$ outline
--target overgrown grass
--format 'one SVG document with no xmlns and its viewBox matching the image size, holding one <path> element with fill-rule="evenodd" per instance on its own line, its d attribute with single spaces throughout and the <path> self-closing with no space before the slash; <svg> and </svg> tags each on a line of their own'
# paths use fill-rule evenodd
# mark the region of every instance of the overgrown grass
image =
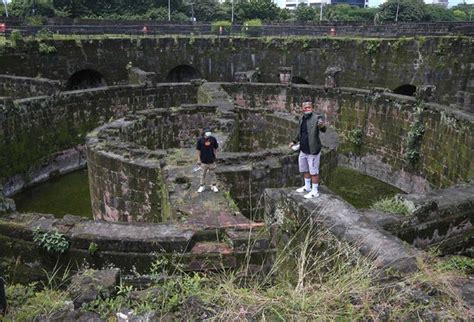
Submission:
<svg viewBox="0 0 474 322">
<path fill-rule="evenodd" d="M 404 215 L 410 215 L 410 211 L 408 207 L 404 202 L 399 199 L 395 197 L 391 198 L 385 198 L 378 201 L 372 204 L 371 209 L 377 210 L 389 213 Z"/>
<path fill-rule="evenodd" d="M 152 265 L 149 273 L 153 281 L 149 290 L 137 291 L 130 286 L 120 284 L 114 297 L 100 298 L 88 304 L 83 310 L 98 312 L 104 319 L 113 320 L 116 313 L 124 309 L 132 309 L 137 314 L 154 311 L 173 320 L 198 320 L 201 316 L 188 316 L 187 307 L 190 298 L 198 298 L 201 312 L 205 311 L 208 319 L 217 321 L 242 320 L 276 321 L 309 320 L 423 320 L 427 319 L 456 320 L 468 320 L 474 318 L 452 283 L 464 276 L 457 269 L 473 264 L 463 259 L 444 261 L 428 253 L 418 260 L 419 271 L 406 275 L 377 269 L 371 259 L 360 254 L 358 247 L 335 239 L 331 234 L 308 220 L 305 224 L 294 228 L 290 233 L 291 238 L 283 245 L 273 259 L 273 263 L 265 270 L 255 270 L 248 262 L 239 270 L 224 270 L 208 274 L 186 273 L 179 257 L 167 259 L 159 258 Z M 34 285 L 26 287 L 18 286 L 8 288 L 10 303 L 14 308 L 6 321 L 24 321 L 38 315 L 51 316 L 54 310 L 67 306 L 68 294 L 59 290 L 60 284 L 53 288 L 47 287 L 38 292 Z M 60 274 L 52 273 L 48 275 L 48 282 Z"/>
</svg>

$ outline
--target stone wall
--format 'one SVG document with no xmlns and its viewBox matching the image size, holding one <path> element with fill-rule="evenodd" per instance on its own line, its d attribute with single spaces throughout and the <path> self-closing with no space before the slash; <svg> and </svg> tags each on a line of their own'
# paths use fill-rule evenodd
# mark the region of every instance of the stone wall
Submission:
<svg viewBox="0 0 474 322">
<path fill-rule="evenodd" d="M 474 184 L 472 183 L 462 184 L 424 194 L 410 194 L 401 196 L 401 200 L 411 209 L 411 215 L 395 215 L 367 209 L 364 214 L 371 222 L 383 228 L 410 244 L 423 249 L 434 248 L 442 254 L 461 254 L 472 257 L 474 253 Z"/>
<path fill-rule="evenodd" d="M 145 110 L 136 114 L 140 119 L 140 121 L 126 127 L 120 133 L 121 140 L 131 142 L 146 147 L 151 150 L 160 149 L 182 148 L 195 146 L 196 140 L 202 133 L 203 128 L 209 126 L 216 132 L 221 129 L 220 123 L 216 116 L 216 106 L 212 105 L 196 104 L 185 104 L 171 109 Z M 133 118 L 135 116 L 130 116 L 126 119 Z"/>
<path fill-rule="evenodd" d="M 295 116 L 288 114 L 252 108 L 239 108 L 237 112 L 238 120 L 235 133 L 229 138 L 230 143 L 227 150 L 234 153 L 224 153 L 221 157 L 222 162 L 229 164 L 229 166 L 219 167 L 218 172 L 224 179 L 229 189 L 231 195 L 244 215 L 255 220 L 263 220 L 263 192 L 265 188 L 280 188 L 302 185 L 302 179 L 298 167 L 298 153 L 291 153 L 287 146 L 295 137 L 298 122 Z M 338 156 L 336 150 L 338 142 L 338 135 L 331 129 L 325 133 L 321 134 L 321 141 L 323 145 L 320 169 L 321 181 L 324 185 L 331 177 L 338 163 Z M 236 167 L 233 159 L 245 153 L 246 157 Z"/>
<path fill-rule="evenodd" d="M 240 152 L 255 152 L 260 150 L 273 148 L 286 145 L 294 139 L 295 135 L 295 118 L 281 113 L 275 113 L 272 111 L 240 108 L 238 114 L 236 130 L 229 140 L 233 143 L 227 146 L 227 151 Z"/>
<path fill-rule="evenodd" d="M 36 78 L 22 77 L 6 75 L 0 75 L 0 96 L 5 96 L 10 97 L 14 99 L 38 96 L 48 96 L 53 95 L 57 93 L 61 90 L 61 84 L 59 81 L 41 78 Z"/>
<path fill-rule="evenodd" d="M 176 148 L 181 149 L 195 144 L 196 138 L 203 127 L 214 123 L 217 130 L 216 106 L 187 105 L 180 108 L 144 110 L 110 123 L 92 132 L 87 138 L 87 155 L 92 207 L 94 218 L 110 221 L 147 222 L 159 222 L 171 220 L 173 216 L 170 210 L 167 175 L 164 169 L 166 152 L 164 149 Z"/>
<path fill-rule="evenodd" d="M 174 106 L 184 103 L 195 103 L 197 90 L 194 86 L 187 84 L 164 84 L 150 89 L 143 86 L 120 86 L 78 91 L 64 92 L 57 96 L 22 99 L 14 101 L 0 112 L 0 149 L 2 153 L 0 157 L 0 179 L 4 184 L 5 193 L 9 195 L 32 183 L 48 179 L 49 173 L 54 171 L 67 172 L 78 166 L 84 166 L 84 162 L 80 162 L 81 156 L 71 161 L 75 166 L 71 164 L 63 164 L 52 169 L 50 165 L 55 161 L 57 152 L 68 150 L 84 143 L 85 135 L 96 127 L 107 122 L 111 118 L 116 118 L 124 115 L 132 111 L 165 106 Z"/>
<path fill-rule="evenodd" d="M 181 65 L 191 66 L 202 78 L 212 81 L 232 81 L 235 73 L 258 69 L 264 82 L 275 82 L 279 81 L 278 66 L 292 67 L 293 75 L 302 78 L 311 84 L 324 84 L 326 68 L 337 66 L 342 69 L 338 79 L 341 86 L 367 88 L 375 86 L 393 89 L 405 84 L 436 86 L 436 96 L 442 102 L 457 102 L 457 91 L 467 91 L 471 73 L 472 37 L 450 37 L 383 39 L 354 39 L 342 38 L 316 39 L 292 37 L 276 38 L 235 38 L 165 37 L 160 38 L 144 38 L 44 41 L 47 45 L 56 47 L 56 52 L 49 54 L 39 53 L 39 42 L 26 42 L 14 47 L 0 47 L 0 70 L 7 74 L 34 77 L 39 76 L 67 81 L 75 72 L 86 69 L 97 70 L 109 85 L 127 82 L 128 77 L 126 67 L 131 61 L 134 66 L 148 72 L 155 72 L 157 82 L 164 82 L 172 69 Z"/>
<path fill-rule="evenodd" d="M 434 187 L 445 187 L 470 179 L 474 174 L 474 118 L 469 114 L 439 105 L 424 103 L 417 103 L 414 98 L 391 94 L 345 88 L 331 89 L 307 85 L 291 86 L 256 84 L 228 84 L 223 87 L 232 95 L 239 106 L 248 106 L 252 108 L 269 108 L 275 111 L 285 111 L 297 114 L 303 100 L 310 100 L 316 103 L 318 113 L 322 113 L 329 124 L 337 129 L 342 139 L 341 145 L 338 150 L 342 155 L 341 162 L 407 191 L 426 191 Z M 423 129 L 419 142 L 414 149 L 408 148 L 408 139 L 421 124 Z M 362 134 L 362 142 L 359 147 L 348 140 L 355 130 L 360 130 Z M 411 150 L 417 151 L 419 160 L 412 164 L 407 156 Z"/>
<path fill-rule="evenodd" d="M 303 23 L 297 22 L 267 22 L 261 27 L 262 35 L 278 35 L 282 36 L 295 35 L 303 35 L 322 36 L 330 34 L 330 28 L 334 28 L 338 36 L 390 37 L 411 36 L 422 36 L 433 35 L 437 36 L 448 35 L 474 35 L 474 25 L 471 21 L 441 22 L 394 22 L 390 21 L 371 24 L 349 21 L 316 21 Z M 129 34 L 134 35 L 143 33 L 143 26 L 147 26 L 147 35 L 161 35 L 180 34 L 184 35 L 197 34 L 216 34 L 212 30 L 210 22 L 196 22 L 192 24 L 188 22 L 161 22 L 146 20 L 119 20 L 109 19 L 105 20 L 58 17 L 47 18 L 46 27 L 54 33 L 69 34 Z M 0 21 L 6 22 L 10 30 L 7 29 L 7 34 L 13 29 L 21 29 L 25 35 L 35 34 L 46 26 L 29 26 L 22 18 L 1 16 Z M 243 26 L 235 23 L 232 30 L 236 34 L 241 34 Z"/>
<path fill-rule="evenodd" d="M 303 180 L 298 168 L 298 153 L 288 154 L 287 152 L 267 150 L 267 158 L 256 162 L 249 160 L 244 164 L 237 166 L 228 166 L 220 167 L 217 171 L 218 175 L 222 177 L 229 189 L 230 194 L 235 201 L 239 209 L 245 216 L 254 220 L 263 220 L 263 212 L 264 206 L 263 193 L 266 188 L 282 188 L 299 186 L 303 184 Z M 331 147 L 325 147 L 322 152 L 320 170 L 322 185 L 329 180 L 337 166 L 337 151 Z M 252 153 L 249 155 L 262 159 L 261 153 Z M 222 155 L 222 158 L 225 162 L 226 157 Z"/>
</svg>

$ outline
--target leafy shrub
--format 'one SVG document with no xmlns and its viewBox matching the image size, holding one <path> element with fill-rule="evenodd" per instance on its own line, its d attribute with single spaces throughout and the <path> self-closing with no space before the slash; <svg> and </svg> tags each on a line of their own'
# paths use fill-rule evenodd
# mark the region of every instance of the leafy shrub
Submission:
<svg viewBox="0 0 474 322">
<path fill-rule="evenodd" d="M 40 43 L 39 46 L 39 53 L 44 54 L 49 54 L 54 53 L 56 52 L 56 48 L 54 46 L 46 44 L 47 43 Z"/>
<path fill-rule="evenodd" d="M 367 55 L 371 55 L 375 54 L 378 50 L 380 46 L 380 42 L 376 40 L 371 40 L 373 41 L 367 41 L 366 45 L 365 52 Z"/>
<path fill-rule="evenodd" d="M 152 20 L 163 21 L 167 21 L 168 19 L 168 11 L 166 8 L 162 7 L 157 7 L 159 8 L 152 8 L 147 11 L 145 15 L 148 19 Z"/>
<path fill-rule="evenodd" d="M 46 18 L 42 16 L 36 15 L 34 16 L 27 16 L 25 19 L 25 21 L 28 25 L 33 26 L 40 26 L 44 24 L 46 20 Z"/>
<path fill-rule="evenodd" d="M 36 37 L 43 40 L 52 39 L 53 37 L 53 32 L 50 30 L 46 28 L 42 28 L 36 33 Z"/>
<path fill-rule="evenodd" d="M 93 255 L 97 252 L 99 248 L 97 244 L 93 242 L 92 241 L 89 245 L 88 250 L 89 254 Z"/>
<path fill-rule="evenodd" d="M 253 19 L 245 22 L 244 23 L 243 27 L 243 31 L 246 35 L 251 36 L 258 36 L 261 34 L 262 28 L 262 21 L 259 19 Z"/>
<path fill-rule="evenodd" d="M 425 131 L 424 125 L 418 119 L 412 126 L 407 136 L 406 145 L 407 150 L 406 153 L 406 158 L 410 164 L 415 165 L 419 161 L 420 155 L 419 149 L 420 147 L 421 141 Z"/>
<path fill-rule="evenodd" d="M 359 147 L 362 145 L 363 141 L 363 133 L 362 129 L 358 128 L 359 129 L 352 129 L 348 134 L 348 141 L 355 145 L 355 146 Z"/>
<path fill-rule="evenodd" d="M 20 30 L 13 30 L 10 35 L 10 41 L 13 47 L 15 47 L 20 43 L 18 42 L 23 41 L 23 37 Z"/>
<path fill-rule="evenodd" d="M 35 229 L 33 236 L 33 241 L 39 246 L 43 248 L 47 251 L 53 253 L 64 253 L 69 247 L 69 243 L 65 237 L 65 236 L 57 232 L 51 233 L 53 232 L 43 232 Z"/>
<path fill-rule="evenodd" d="M 371 209 L 377 210 L 385 212 L 390 213 L 405 215 L 409 215 L 410 211 L 408 207 L 404 202 L 399 199 L 395 197 L 391 198 L 385 198 L 378 201 L 374 203 L 371 207 Z"/>
<path fill-rule="evenodd" d="M 232 27 L 232 23 L 229 21 L 221 20 L 223 21 L 216 21 L 212 23 L 211 30 L 213 33 L 220 34 L 219 32 L 219 28 L 222 27 L 223 29 L 223 34 L 225 34 L 227 35 L 231 33 Z"/>
</svg>

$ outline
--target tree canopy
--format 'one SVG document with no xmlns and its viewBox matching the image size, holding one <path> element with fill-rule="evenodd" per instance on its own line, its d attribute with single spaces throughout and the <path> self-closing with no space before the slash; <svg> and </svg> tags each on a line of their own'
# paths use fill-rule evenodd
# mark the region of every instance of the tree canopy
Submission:
<svg viewBox="0 0 474 322">
<path fill-rule="evenodd" d="M 168 0 L 12 0 L 8 5 L 10 15 L 27 18 L 32 17 L 60 17 L 106 19 L 147 19 L 160 21 L 168 20 Z M 464 21 L 472 19 L 473 5 L 461 4 L 449 9 L 435 5 L 427 5 L 421 0 L 389 0 L 376 8 L 361 8 L 344 4 L 323 6 L 323 21 L 357 21 L 370 23 L 375 20 L 382 21 L 405 21 L 409 22 L 426 21 Z M 294 10 L 282 9 L 277 6 L 273 0 L 234 0 L 234 21 L 238 23 L 253 19 L 260 19 L 265 22 L 276 21 L 290 21 L 307 22 L 320 20 L 320 9 L 301 4 Z M 232 4 L 231 0 L 223 2 L 216 0 L 170 0 L 171 16 L 172 21 L 189 21 L 193 14 L 197 21 L 204 21 L 231 20 Z"/>
</svg>

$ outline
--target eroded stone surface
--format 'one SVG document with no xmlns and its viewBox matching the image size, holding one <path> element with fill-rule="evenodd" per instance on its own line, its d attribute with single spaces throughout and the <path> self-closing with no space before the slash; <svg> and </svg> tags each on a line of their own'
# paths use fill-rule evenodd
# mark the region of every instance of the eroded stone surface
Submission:
<svg viewBox="0 0 474 322">
<path fill-rule="evenodd" d="M 320 197 L 309 200 L 291 189 L 266 189 L 265 194 L 266 207 L 265 212 L 267 224 L 275 223 L 282 226 L 284 218 L 288 217 L 298 225 L 302 225 L 306 222 L 312 225 L 321 225 L 339 239 L 357 245 L 362 253 L 373 259 L 376 265 L 381 268 L 392 268 L 404 272 L 412 271 L 417 269 L 415 256 L 417 252 L 404 245 L 402 241 L 373 225 L 369 224 L 363 215 L 359 211 L 330 192 L 324 189 L 320 193 Z"/>
<path fill-rule="evenodd" d="M 79 308 L 84 304 L 95 300 L 100 296 L 107 298 L 115 294 L 116 290 L 116 286 L 118 286 L 120 281 L 120 269 L 106 269 L 97 271 L 93 270 L 87 270 L 81 273 L 74 275 L 71 279 L 71 284 L 69 288 L 70 295 L 74 300 L 74 307 Z"/>
</svg>

